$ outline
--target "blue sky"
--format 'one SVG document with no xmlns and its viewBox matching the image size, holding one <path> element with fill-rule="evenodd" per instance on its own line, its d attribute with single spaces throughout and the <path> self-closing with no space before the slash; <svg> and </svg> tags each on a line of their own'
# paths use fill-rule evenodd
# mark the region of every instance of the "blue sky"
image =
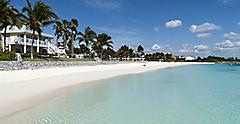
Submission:
<svg viewBox="0 0 240 124">
<path fill-rule="evenodd" d="M 146 50 L 147 51 L 154 51 L 171 52 L 180 55 L 187 55 L 206 56 L 210 54 L 212 55 L 229 56 L 236 56 L 240 57 L 240 0 L 42 0 L 51 5 L 51 6 L 61 19 L 70 19 L 75 18 L 79 20 L 79 30 L 81 31 L 88 26 L 89 26 L 99 33 L 107 33 L 111 35 L 115 44 L 114 45 L 115 49 L 122 45 L 126 44 L 132 47 L 135 47 L 142 43 Z M 20 8 L 26 5 L 25 0 L 13 0 L 13 4 Z M 45 30 L 49 33 L 53 34 L 52 26 Z"/>
</svg>

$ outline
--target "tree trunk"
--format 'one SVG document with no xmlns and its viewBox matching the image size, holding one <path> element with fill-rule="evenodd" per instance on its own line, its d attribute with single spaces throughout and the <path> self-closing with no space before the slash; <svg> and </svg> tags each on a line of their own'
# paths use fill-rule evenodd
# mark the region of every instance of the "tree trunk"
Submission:
<svg viewBox="0 0 240 124">
<path fill-rule="evenodd" d="M 67 49 L 66 51 L 67 40 L 67 33 L 68 32 L 64 31 L 63 41 L 64 39 L 63 43 L 65 52 L 65 55 L 64 55 L 66 59 L 67 55 Z"/>
<path fill-rule="evenodd" d="M 33 30 L 33 36 L 31 46 L 31 57 L 32 61 L 34 58 L 33 54 L 34 50 L 33 47 L 35 35 L 35 30 Z"/>
<path fill-rule="evenodd" d="M 2 37 L 2 33 L 0 31 L 0 42 L 1 40 L 0 44 L 1 42 L 0 47 L 0 52 L 2 52 L 3 48 L 2 50 L 3 46 L 3 45 L 2 41 L 3 43 Z"/>
<path fill-rule="evenodd" d="M 5 26 L 4 29 L 4 34 L 3 47 L 3 52 L 5 52 L 5 51 L 6 47 L 5 49 L 6 45 L 6 36 L 7 32 L 6 34 L 7 30 L 7 26 Z"/>
<path fill-rule="evenodd" d="M 86 46 L 89 50 L 89 52 L 87 53 L 89 60 L 91 57 L 91 50 L 90 45 L 86 45 Z"/>
<path fill-rule="evenodd" d="M 64 50 L 66 50 L 67 38 L 67 34 L 68 33 L 64 32 Z"/>
<path fill-rule="evenodd" d="M 103 59 L 103 50 L 101 49 L 100 56 L 101 62 Z"/>
<path fill-rule="evenodd" d="M 74 51 L 74 37 L 75 37 L 73 32 L 71 40 L 71 56 L 73 59 Z"/>
</svg>

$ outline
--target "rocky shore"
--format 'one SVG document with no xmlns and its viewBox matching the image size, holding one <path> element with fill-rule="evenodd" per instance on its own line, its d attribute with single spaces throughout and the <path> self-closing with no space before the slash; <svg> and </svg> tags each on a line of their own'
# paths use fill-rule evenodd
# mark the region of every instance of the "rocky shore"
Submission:
<svg viewBox="0 0 240 124">
<path fill-rule="evenodd" d="M 0 61 L 0 71 L 6 71 L 23 70 L 28 70 L 41 69 L 48 68 L 61 67 L 78 66 L 93 66 L 100 65 L 113 64 L 117 64 L 121 62 L 110 62 L 105 61 L 103 62 L 89 61 L 85 62 L 81 61 L 25 61 L 21 62 L 11 61 Z"/>
</svg>

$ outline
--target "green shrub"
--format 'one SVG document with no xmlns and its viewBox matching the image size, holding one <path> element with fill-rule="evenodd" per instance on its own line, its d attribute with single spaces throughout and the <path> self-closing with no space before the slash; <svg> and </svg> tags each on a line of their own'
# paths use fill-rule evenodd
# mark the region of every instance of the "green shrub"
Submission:
<svg viewBox="0 0 240 124">
<path fill-rule="evenodd" d="M 0 52 L 0 61 L 11 61 L 15 59 L 16 55 L 16 53 L 14 52 Z"/>
</svg>

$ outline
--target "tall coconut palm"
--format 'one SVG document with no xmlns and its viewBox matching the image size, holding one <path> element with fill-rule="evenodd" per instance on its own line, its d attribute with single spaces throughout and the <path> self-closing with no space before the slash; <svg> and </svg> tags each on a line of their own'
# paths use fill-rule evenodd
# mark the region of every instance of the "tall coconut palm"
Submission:
<svg viewBox="0 0 240 124">
<path fill-rule="evenodd" d="M 53 26 L 54 31 L 55 29 L 55 34 L 57 42 L 58 42 L 59 38 L 63 37 L 62 38 L 63 40 L 63 46 L 65 51 L 66 49 L 67 41 L 69 38 L 69 34 L 70 34 L 69 30 L 70 26 L 70 22 L 66 20 L 61 20 L 63 21 L 56 21 L 54 25 Z"/>
<path fill-rule="evenodd" d="M 112 57 L 116 57 L 116 52 L 112 49 L 114 48 L 106 47 L 108 48 L 104 48 L 103 50 L 102 57 L 103 55 L 102 59 L 107 60 L 109 60 L 111 56 Z"/>
<path fill-rule="evenodd" d="M 130 57 L 130 51 L 129 53 L 130 49 L 127 45 L 124 45 L 120 47 L 118 51 L 118 55 L 121 59 L 124 58 Z"/>
<path fill-rule="evenodd" d="M 11 0 L 0 0 L 0 14 L 1 12 L 0 17 L 0 25 L 2 25 L 2 24 L 5 19 L 7 14 L 9 14 L 10 11 L 11 13 L 12 8 L 13 7 L 9 5 L 10 1 Z"/>
<path fill-rule="evenodd" d="M 112 39 L 109 35 L 102 33 L 104 34 L 99 34 L 97 37 L 97 41 L 94 43 L 93 48 L 97 53 L 99 57 L 100 55 L 101 60 L 102 58 L 102 56 L 104 48 L 105 47 L 113 48 L 112 44 L 113 46 L 113 41 L 110 40 Z"/>
<path fill-rule="evenodd" d="M 0 0 L 0 14 L 1 12 L 0 17 L 0 30 L 4 30 L 4 35 L 3 44 L 2 48 L 4 52 L 5 51 L 6 41 L 6 35 L 7 27 L 9 26 L 13 27 L 11 26 L 17 26 L 19 28 L 21 27 L 24 21 L 23 19 L 23 15 L 22 14 L 18 12 L 19 11 L 12 6 L 10 4 L 9 6 L 10 0 Z"/>
<path fill-rule="evenodd" d="M 6 13 L 10 12 L 8 11 L 11 10 L 11 7 L 9 6 L 10 0 L 0 0 L 0 14 L 1 12 L 0 17 L 0 27 L 1 25 L 0 34 L 0 41 L 2 41 L 3 39 L 2 40 L 2 35 L 1 31 L 3 30 L 3 24 L 4 20 L 6 20 L 5 14 L 6 16 L 5 12 Z M 3 50 L 4 52 L 5 48 L 5 45 L 4 40 L 3 43 L 0 44 L 0 51 Z"/>
<path fill-rule="evenodd" d="M 59 39 L 61 36 L 62 38 L 63 32 L 63 27 L 61 22 L 60 21 L 56 21 L 54 25 L 53 26 L 54 31 L 55 29 L 55 33 L 57 44 Z"/>
<path fill-rule="evenodd" d="M 67 40 L 68 42 L 70 31 L 69 33 L 70 22 L 66 20 L 62 20 L 62 24 L 63 36 L 64 48 L 66 51 Z"/>
<path fill-rule="evenodd" d="M 144 55 L 144 49 L 142 45 L 139 45 L 137 48 L 138 55 L 140 56 Z"/>
<path fill-rule="evenodd" d="M 79 48 L 80 54 L 90 54 L 90 49 L 83 44 L 80 44 L 78 50 Z"/>
<path fill-rule="evenodd" d="M 7 17 L 5 17 L 10 11 L 11 13 L 12 8 L 13 7 L 9 5 L 11 1 L 12 0 L 0 0 L 0 14 L 1 12 L 0 16 L 0 20 L 1 24 L 0 22 L 1 25 L 2 23 L 5 19 Z"/>
<path fill-rule="evenodd" d="M 79 43 L 84 42 L 85 42 L 85 44 L 88 48 L 89 46 L 89 45 L 94 43 L 94 39 L 98 36 L 97 35 L 90 27 L 87 27 L 83 33 L 79 32 L 78 36 L 79 34 L 78 40 L 79 38 Z"/>
<path fill-rule="evenodd" d="M 74 42 L 76 38 L 77 35 L 78 21 L 77 19 L 72 19 L 70 23 L 71 35 L 71 46 L 70 44 L 71 48 L 71 57 L 73 57 L 74 53 Z"/>
<path fill-rule="evenodd" d="M 41 1 L 37 1 L 33 7 L 32 7 L 30 2 L 28 1 L 30 0 L 26 0 L 28 5 L 28 6 L 23 8 L 22 11 L 27 14 L 27 21 L 26 25 L 32 30 L 33 38 L 32 36 L 31 51 L 31 59 L 33 59 L 33 52 L 34 52 L 33 47 L 35 36 L 36 31 L 38 33 L 38 37 L 37 38 L 39 39 L 42 32 L 42 28 L 49 25 L 54 23 L 58 18 L 58 17 L 53 11 L 50 6 Z"/>
</svg>

